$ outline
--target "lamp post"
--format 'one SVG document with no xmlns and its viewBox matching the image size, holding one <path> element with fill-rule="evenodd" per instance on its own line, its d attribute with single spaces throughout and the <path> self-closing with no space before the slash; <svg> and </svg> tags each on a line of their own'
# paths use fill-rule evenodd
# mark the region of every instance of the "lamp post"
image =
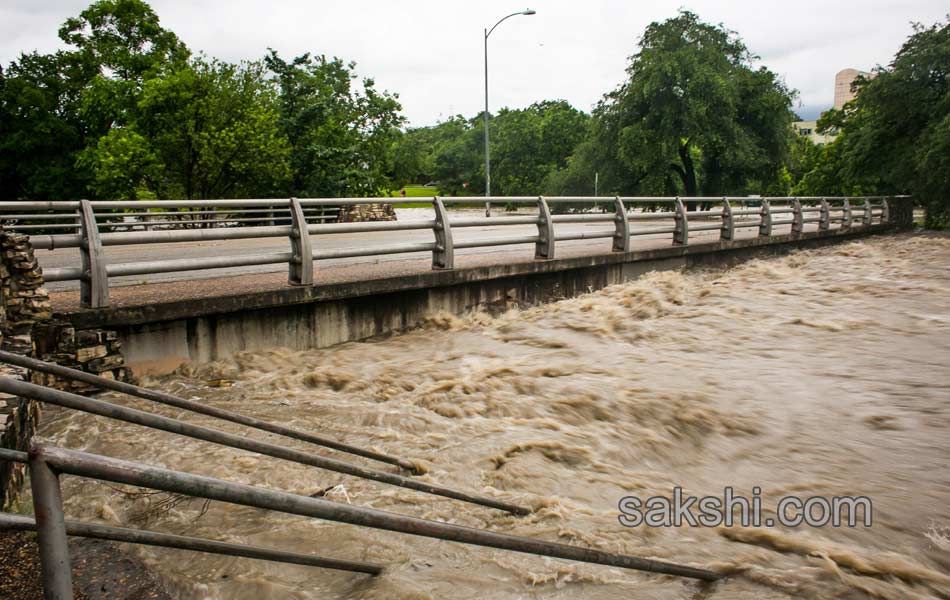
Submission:
<svg viewBox="0 0 950 600">
<path fill-rule="evenodd" d="M 531 9 L 526 10 L 510 14 L 499 20 L 492 28 L 484 30 L 484 63 L 485 85 L 484 131 L 485 161 L 485 185 L 486 207 L 486 217 L 490 217 L 491 212 L 490 207 L 490 202 L 486 199 L 491 196 L 490 158 L 489 141 L 489 117 L 488 94 L 488 55 L 487 50 L 488 39 L 492 32 L 504 21 L 511 17 L 521 15 L 529 16 L 537 13 Z"/>
</svg>

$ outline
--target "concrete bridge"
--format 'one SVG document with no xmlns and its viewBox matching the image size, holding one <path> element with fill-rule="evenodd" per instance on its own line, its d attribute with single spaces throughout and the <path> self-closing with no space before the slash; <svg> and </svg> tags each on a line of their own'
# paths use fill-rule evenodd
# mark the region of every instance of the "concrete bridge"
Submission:
<svg viewBox="0 0 950 600">
<path fill-rule="evenodd" d="M 713 206 L 708 210 L 690 210 L 700 199 L 672 198 L 494 198 L 493 202 L 521 208 L 510 215 L 478 218 L 445 207 L 484 199 L 434 198 L 433 208 L 394 222 L 310 224 L 303 210 L 332 203 L 365 204 L 370 199 L 286 200 L 282 208 L 286 224 L 228 228 L 108 232 L 102 219 L 123 208 L 253 211 L 265 203 L 272 211 L 276 201 L 207 201 L 200 206 L 180 201 L 121 203 L 11 203 L 6 207 L 35 212 L 45 207 L 51 215 L 77 214 L 81 227 L 76 234 L 34 234 L 29 236 L 51 291 L 52 310 L 77 330 L 107 329 L 116 332 L 127 364 L 140 373 L 163 373 L 188 360 L 204 362 L 263 347 L 317 348 L 410 328 L 435 311 L 459 314 L 478 308 L 496 309 L 573 296 L 632 279 L 648 271 L 723 264 L 766 253 L 808 247 L 909 226 L 913 220 L 910 198 L 743 198 L 701 199 Z M 573 212 L 557 211 L 569 205 Z"/>
</svg>

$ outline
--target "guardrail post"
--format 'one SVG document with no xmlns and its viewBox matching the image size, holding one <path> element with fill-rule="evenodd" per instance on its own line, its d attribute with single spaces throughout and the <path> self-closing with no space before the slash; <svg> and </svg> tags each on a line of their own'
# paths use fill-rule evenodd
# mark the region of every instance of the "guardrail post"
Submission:
<svg viewBox="0 0 950 600">
<path fill-rule="evenodd" d="M 731 206 L 727 197 L 723 197 L 722 220 L 722 225 L 720 235 L 720 240 L 734 240 L 734 220 L 731 208 Z"/>
<path fill-rule="evenodd" d="M 630 240 L 629 221 L 624 204 L 619 196 L 614 197 L 615 209 L 615 231 L 612 250 L 616 252 L 630 252 Z"/>
<path fill-rule="evenodd" d="M 882 197 L 882 208 L 881 223 L 890 223 L 890 206 L 888 197 Z"/>
<path fill-rule="evenodd" d="M 538 227 L 538 235 L 539 239 L 536 243 L 535 259 L 554 259 L 555 255 L 555 243 L 554 228 L 548 204 L 543 196 L 538 196 L 538 203 L 539 216 Z"/>
<path fill-rule="evenodd" d="M 804 225 L 803 220 L 803 216 L 801 203 L 799 197 L 793 197 L 793 221 L 791 229 L 791 234 L 797 236 L 802 234 Z"/>
<path fill-rule="evenodd" d="M 435 246 L 432 253 L 432 261 L 433 269 L 444 269 L 446 270 L 454 268 L 454 246 L 451 228 L 446 209 L 440 197 L 436 196 L 432 199 L 435 215 L 435 225 L 433 229 L 435 240 Z"/>
<path fill-rule="evenodd" d="M 45 600 L 72 600 L 73 596 L 71 569 L 61 492 L 58 476 L 41 457 L 31 452 L 29 460 L 31 488 L 38 535 L 38 541 Z"/>
<path fill-rule="evenodd" d="M 869 197 L 865 197 L 864 202 L 864 206 L 863 225 L 871 225 L 873 221 L 873 215 L 871 202 Z"/>
<path fill-rule="evenodd" d="M 842 218 L 841 228 L 850 228 L 852 223 L 852 217 L 850 205 L 848 197 L 844 197 L 843 201 Z"/>
<path fill-rule="evenodd" d="M 819 226 L 819 231 L 825 231 L 829 230 L 830 224 L 830 206 L 825 197 L 822 197 L 820 201 L 821 211 L 820 209 Z"/>
<path fill-rule="evenodd" d="M 81 200 L 79 211 L 81 238 L 80 248 L 83 274 L 81 280 L 81 307 L 86 308 L 96 308 L 107 307 L 109 303 L 108 275 L 97 223 L 92 205 L 89 200 Z"/>
<path fill-rule="evenodd" d="M 305 215 L 302 206 L 297 198 L 290 198 L 289 203 L 291 222 L 291 229 L 290 238 L 292 253 L 292 257 L 289 263 L 289 281 L 290 285 L 313 286 L 313 260 L 312 247 Z"/>
<path fill-rule="evenodd" d="M 761 217 L 759 229 L 759 236 L 771 236 L 772 232 L 772 217 L 770 203 L 768 199 L 762 197 L 761 204 L 761 212 L 760 210 Z"/>
<path fill-rule="evenodd" d="M 686 208 L 678 195 L 675 199 L 675 228 L 673 236 L 673 245 L 688 245 L 688 221 L 686 213 Z"/>
</svg>

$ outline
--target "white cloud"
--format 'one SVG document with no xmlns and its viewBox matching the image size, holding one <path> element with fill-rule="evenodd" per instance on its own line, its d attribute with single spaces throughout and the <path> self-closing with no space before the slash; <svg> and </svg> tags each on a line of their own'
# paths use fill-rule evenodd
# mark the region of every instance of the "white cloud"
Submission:
<svg viewBox="0 0 950 600">
<path fill-rule="evenodd" d="M 849 66 L 864 69 L 887 63 L 911 31 L 910 21 L 930 23 L 943 19 L 947 10 L 944 0 L 801 1 L 796 3 L 761 1 L 659 0 L 649 3 L 596 0 L 498 0 L 480 3 L 425 0 L 390 2 L 379 0 L 320 1 L 288 0 L 267 2 L 244 0 L 155 0 L 151 3 L 165 26 L 173 30 L 194 50 L 228 60 L 256 59 L 270 46 L 288 56 L 312 51 L 356 61 L 360 74 L 373 77 L 380 88 L 398 92 L 410 123 L 421 126 L 456 113 L 474 115 L 483 105 L 482 29 L 505 15 L 531 6 L 539 14 L 510 18 L 491 35 L 489 53 L 491 107 L 523 106 L 542 99 L 562 98 L 587 111 L 606 93 L 622 81 L 628 56 L 634 53 L 639 35 L 651 21 L 669 18 L 681 7 L 695 11 L 706 21 L 720 23 L 739 33 L 754 54 L 799 92 L 804 106 L 826 106 L 832 103 L 834 73 Z M 72 0 L 8 0 L 0 9 L 0 61 L 7 63 L 23 51 L 52 51 L 60 46 L 56 33 L 63 20 L 80 12 L 88 2 Z"/>
</svg>

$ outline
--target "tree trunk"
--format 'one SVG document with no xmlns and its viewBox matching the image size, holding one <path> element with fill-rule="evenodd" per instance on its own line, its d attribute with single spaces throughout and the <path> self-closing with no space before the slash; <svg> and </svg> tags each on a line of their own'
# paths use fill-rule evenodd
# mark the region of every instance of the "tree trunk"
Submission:
<svg viewBox="0 0 950 600">
<path fill-rule="evenodd" d="M 689 152 L 689 141 L 679 146 L 679 154 L 682 164 L 682 168 L 679 172 L 684 186 L 684 195 L 688 197 L 694 197 L 698 196 L 698 189 L 695 171 L 695 167 Z M 687 205 L 687 210 L 696 210 L 697 202 L 689 202 Z"/>
</svg>

